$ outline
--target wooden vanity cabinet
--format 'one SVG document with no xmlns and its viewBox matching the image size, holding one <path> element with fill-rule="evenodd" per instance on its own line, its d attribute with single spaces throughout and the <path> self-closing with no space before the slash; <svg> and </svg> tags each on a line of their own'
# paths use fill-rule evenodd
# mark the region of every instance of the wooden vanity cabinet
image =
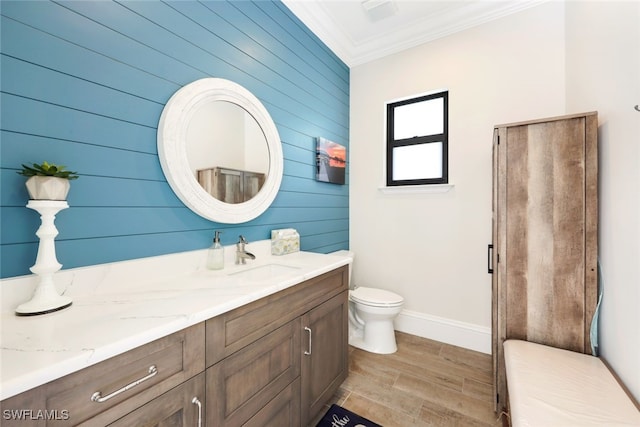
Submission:
<svg viewBox="0 0 640 427">
<path fill-rule="evenodd" d="M 207 321 L 206 327 L 207 345 L 207 426 L 227 426 L 252 425 L 305 426 L 312 419 L 337 390 L 348 374 L 347 297 L 348 293 L 348 267 L 342 267 Z"/>
<path fill-rule="evenodd" d="M 150 426 L 202 426 L 292 427 L 305 426 L 316 416 L 346 378 L 348 371 L 347 303 L 348 287 L 348 266 L 344 266 L 206 321 L 134 349 L 1 402 L 3 415 L 2 426 Z M 8 419 L 4 414 L 13 409 L 32 419 Z"/>
<path fill-rule="evenodd" d="M 248 304 L 206 321 L 206 366 L 209 367 L 288 322 L 304 314 L 330 298 L 348 289 L 348 267 L 344 266 Z"/>
<path fill-rule="evenodd" d="M 3 426 L 69 426 L 82 425 L 104 427 L 160 396 L 204 370 L 204 324 L 198 324 L 139 347 L 36 388 L 2 401 Z M 23 420 L 8 416 L 6 411 L 17 411 L 22 414 Z M 118 393 L 116 392 L 137 381 L 141 382 Z"/>
</svg>

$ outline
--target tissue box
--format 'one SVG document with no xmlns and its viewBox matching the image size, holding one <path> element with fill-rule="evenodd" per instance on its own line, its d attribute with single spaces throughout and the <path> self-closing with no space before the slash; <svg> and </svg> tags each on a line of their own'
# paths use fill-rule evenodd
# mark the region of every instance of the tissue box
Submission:
<svg viewBox="0 0 640 427">
<path fill-rule="evenodd" d="M 282 255 L 300 251 L 300 238 L 298 232 L 294 229 L 280 229 L 278 230 L 272 230 L 271 235 L 271 251 L 272 255 Z"/>
</svg>

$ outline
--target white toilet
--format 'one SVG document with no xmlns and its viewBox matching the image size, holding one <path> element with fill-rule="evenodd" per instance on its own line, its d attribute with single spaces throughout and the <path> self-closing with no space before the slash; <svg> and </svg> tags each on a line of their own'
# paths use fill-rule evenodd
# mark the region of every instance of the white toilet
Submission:
<svg viewBox="0 0 640 427">
<path fill-rule="evenodd" d="M 349 301 L 349 345 L 374 353 L 383 354 L 390 354 L 397 351 L 393 321 L 401 311 L 404 301 L 402 297 L 390 291 L 367 287 L 353 287 L 351 283 L 351 267 L 349 273 L 350 282 Z M 335 254 L 350 256 L 353 261 L 355 253 L 348 251 L 340 251 Z"/>
</svg>

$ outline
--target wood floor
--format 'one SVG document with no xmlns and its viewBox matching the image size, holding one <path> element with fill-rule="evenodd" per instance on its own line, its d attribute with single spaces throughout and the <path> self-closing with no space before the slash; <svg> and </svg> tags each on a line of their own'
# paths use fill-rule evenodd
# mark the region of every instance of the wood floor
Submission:
<svg viewBox="0 0 640 427">
<path fill-rule="evenodd" d="M 502 426 L 493 411 L 492 397 L 492 361 L 489 355 L 398 332 L 396 332 L 398 351 L 390 355 L 378 355 L 350 347 L 350 367 L 349 376 L 335 396 L 333 402 L 386 427 L 455 426 L 465 427 L 488 426 Z"/>
</svg>

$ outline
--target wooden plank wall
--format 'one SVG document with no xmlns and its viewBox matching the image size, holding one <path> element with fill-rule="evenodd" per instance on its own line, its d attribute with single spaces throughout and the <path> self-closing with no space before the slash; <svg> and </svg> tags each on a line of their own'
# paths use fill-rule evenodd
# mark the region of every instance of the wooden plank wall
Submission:
<svg viewBox="0 0 640 427">
<path fill-rule="evenodd" d="M 72 183 L 68 209 L 59 213 L 56 221 L 59 231 L 56 247 L 63 269 L 204 248 L 209 245 L 215 228 L 223 231 L 222 244 L 233 244 L 241 233 L 250 241 L 268 239 L 272 228 L 295 227 L 300 231 L 302 250 L 327 252 L 348 247 L 349 187 L 315 182 L 315 137 L 322 136 L 348 146 L 349 124 L 349 69 L 279 1 L 196 1 L 48 2 L 1 1 L 1 83 L 0 162 L 1 278 L 27 274 L 36 260 L 38 215 L 25 207 L 28 199 L 23 177 L 16 174 L 21 163 L 46 161 L 62 163 L 82 176 Z M 255 94 L 273 117 L 283 143 L 284 176 L 280 192 L 271 208 L 257 219 L 244 224 L 228 225 L 211 222 L 189 211 L 173 193 L 162 173 L 156 149 L 157 124 L 165 102 L 183 85 L 207 76 L 234 80 Z"/>
</svg>

